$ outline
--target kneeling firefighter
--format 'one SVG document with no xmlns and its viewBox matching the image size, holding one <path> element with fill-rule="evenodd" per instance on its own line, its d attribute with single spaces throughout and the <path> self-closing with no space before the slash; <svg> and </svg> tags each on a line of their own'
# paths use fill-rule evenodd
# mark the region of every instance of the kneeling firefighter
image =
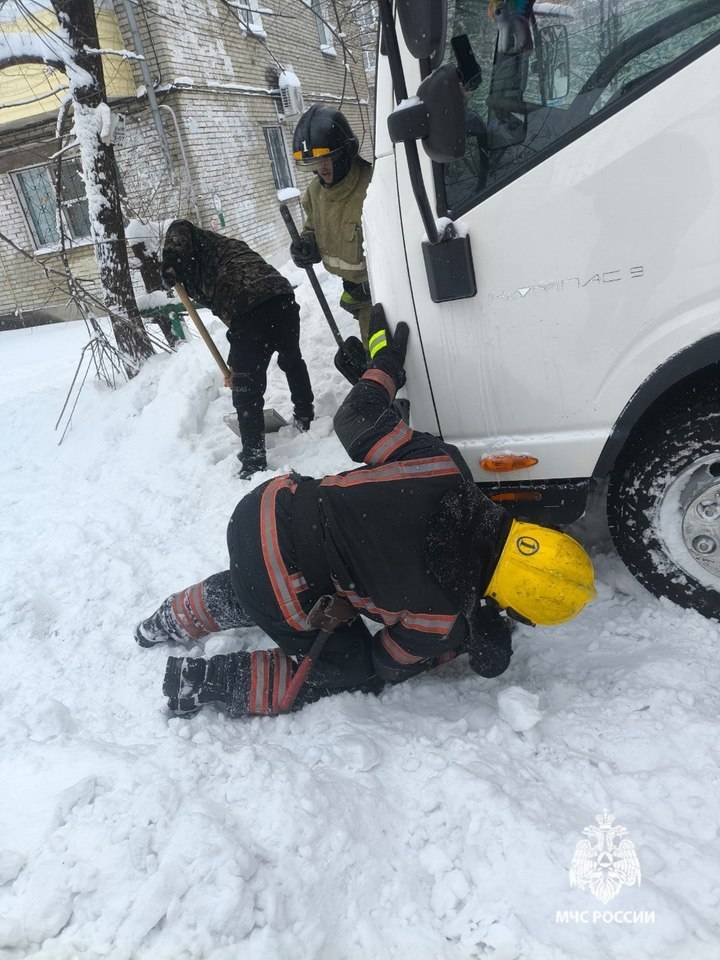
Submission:
<svg viewBox="0 0 720 960">
<path fill-rule="evenodd" d="M 369 369 L 351 390 L 335 416 L 335 431 L 352 459 L 368 465 L 319 480 L 292 474 L 266 481 L 240 501 L 228 525 L 229 568 L 170 597 L 135 632 L 139 645 L 150 646 L 166 641 L 189 645 L 214 632 L 258 625 L 277 644 L 277 649 L 217 655 L 209 658 L 169 657 L 163 687 L 171 712 L 190 713 L 207 703 L 221 704 L 233 717 L 284 712 L 340 691 L 379 692 L 384 684 L 401 682 L 467 651 L 473 670 L 488 678 L 505 671 L 511 658 L 511 617 L 532 624 L 557 625 L 575 616 L 594 596 L 593 569 L 587 554 L 573 538 L 546 527 L 517 521 L 479 492 L 458 449 L 429 434 L 412 430 L 400 417 L 393 399 L 405 381 L 404 360 L 409 328 L 401 322 L 391 336 L 381 307 L 375 306 L 371 317 Z M 372 636 L 360 615 L 383 625 Z M 297 693 L 298 683 L 313 660 L 317 663 Z M 325 646 L 317 655 L 319 628 L 324 630 Z M 330 611 L 324 622 L 315 616 L 319 606 Z"/>
<path fill-rule="evenodd" d="M 371 303 L 366 260 L 364 255 L 361 219 L 363 205 L 372 174 L 372 166 L 359 155 L 358 140 L 344 114 L 333 108 L 315 104 L 303 114 L 296 127 L 293 139 L 293 156 L 297 165 L 312 169 L 316 175 L 301 198 L 305 216 L 305 224 L 300 238 L 291 244 L 290 251 L 294 264 L 303 269 L 321 261 L 327 271 L 342 278 L 344 288 L 339 304 L 358 319 L 363 346 L 367 347 Z"/>
</svg>

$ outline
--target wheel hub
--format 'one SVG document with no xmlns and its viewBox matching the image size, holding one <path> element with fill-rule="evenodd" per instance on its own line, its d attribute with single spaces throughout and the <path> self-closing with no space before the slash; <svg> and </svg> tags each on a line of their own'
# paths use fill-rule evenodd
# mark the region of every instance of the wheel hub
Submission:
<svg viewBox="0 0 720 960">
<path fill-rule="evenodd" d="M 710 581 L 717 590 L 720 582 L 720 457 L 713 455 L 695 461 L 674 478 L 666 490 L 660 508 L 660 524 L 661 534 L 672 560 L 687 573 L 706 582 Z"/>
<path fill-rule="evenodd" d="M 720 498 L 720 482 L 716 481 L 712 486 L 701 491 L 688 505 L 684 512 L 682 527 L 684 542 L 694 559 L 715 575 L 720 577 Z"/>
</svg>

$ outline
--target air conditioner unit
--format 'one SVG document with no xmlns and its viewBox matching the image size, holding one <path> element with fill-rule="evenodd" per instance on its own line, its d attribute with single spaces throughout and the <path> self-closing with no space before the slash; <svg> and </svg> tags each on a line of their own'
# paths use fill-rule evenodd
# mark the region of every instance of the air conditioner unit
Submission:
<svg viewBox="0 0 720 960">
<path fill-rule="evenodd" d="M 281 71 L 278 82 L 284 117 L 293 117 L 300 116 L 304 111 L 304 105 L 301 84 L 298 78 L 291 68 Z"/>
</svg>

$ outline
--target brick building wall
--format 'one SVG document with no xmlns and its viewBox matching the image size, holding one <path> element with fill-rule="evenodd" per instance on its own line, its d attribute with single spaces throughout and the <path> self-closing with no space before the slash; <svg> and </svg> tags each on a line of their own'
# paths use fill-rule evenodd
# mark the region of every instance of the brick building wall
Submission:
<svg viewBox="0 0 720 960">
<path fill-rule="evenodd" d="M 126 194 L 128 216 L 155 221 L 185 216 L 207 227 L 243 239 L 276 264 L 287 259 L 288 235 L 278 212 L 279 202 L 263 128 L 269 126 L 281 128 L 292 177 L 300 193 L 312 176 L 294 168 L 291 158 L 292 132 L 297 119 L 278 116 L 277 71 L 291 66 L 301 82 L 306 108 L 316 101 L 336 105 L 346 113 L 362 144 L 361 153 L 372 159 L 371 120 L 367 103 L 368 93 L 361 55 L 349 59 L 337 43 L 335 56 L 321 50 L 316 19 L 303 0 L 268 0 L 267 6 L 284 16 L 261 15 L 266 38 L 258 38 L 240 27 L 233 13 L 219 0 L 156 0 L 135 7 L 146 59 L 157 93 L 163 125 L 172 157 L 174 177 L 170 178 L 146 97 L 114 105 L 126 115 L 124 140 L 116 146 L 116 156 Z M 43 161 L 56 147 L 52 134 L 54 119 L 46 127 L 6 134 L 0 126 L 0 212 L 5 232 L 23 249 L 33 250 L 33 242 L 11 180 L 13 137 L 17 144 L 17 166 Z M 63 288 L 45 277 L 41 269 L 4 246 L 0 251 L 0 323 L 19 306 L 29 314 L 42 310 L 59 317 L 67 316 Z M 96 275 L 91 245 L 70 252 L 73 269 L 84 276 Z M 122 1 L 114 0 L 119 24 L 127 48 L 134 48 Z M 138 89 L 145 85 L 139 64 L 131 61 Z M 288 202 L 298 221 L 301 215 L 298 199 Z M 26 144 L 38 141 L 34 162 Z M 51 267 L 60 267 L 55 257 L 42 257 Z M 219 225 L 218 203 L 225 222 Z"/>
</svg>

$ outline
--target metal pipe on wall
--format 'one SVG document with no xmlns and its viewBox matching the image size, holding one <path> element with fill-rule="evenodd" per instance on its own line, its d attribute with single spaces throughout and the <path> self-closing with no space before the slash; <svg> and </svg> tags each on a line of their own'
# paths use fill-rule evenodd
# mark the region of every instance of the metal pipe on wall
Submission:
<svg viewBox="0 0 720 960">
<path fill-rule="evenodd" d="M 174 186 L 174 172 L 169 145 L 166 137 L 152 80 L 145 56 L 144 47 L 135 16 L 133 5 L 136 0 L 123 0 L 123 6 L 125 10 L 136 53 L 142 58 L 138 60 L 147 92 L 148 102 L 169 174 L 171 182 Z"/>
<path fill-rule="evenodd" d="M 197 226 L 202 227 L 202 220 L 196 198 L 192 177 L 189 166 L 183 140 L 175 112 L 168 104 L 160 104 L 159 109 L 167 110 L 171 115 L 175 129 L 177 140 L 181 155 L 182 161 L 186 176 L 191 203 L 195 214 Z"/>
</svg>

